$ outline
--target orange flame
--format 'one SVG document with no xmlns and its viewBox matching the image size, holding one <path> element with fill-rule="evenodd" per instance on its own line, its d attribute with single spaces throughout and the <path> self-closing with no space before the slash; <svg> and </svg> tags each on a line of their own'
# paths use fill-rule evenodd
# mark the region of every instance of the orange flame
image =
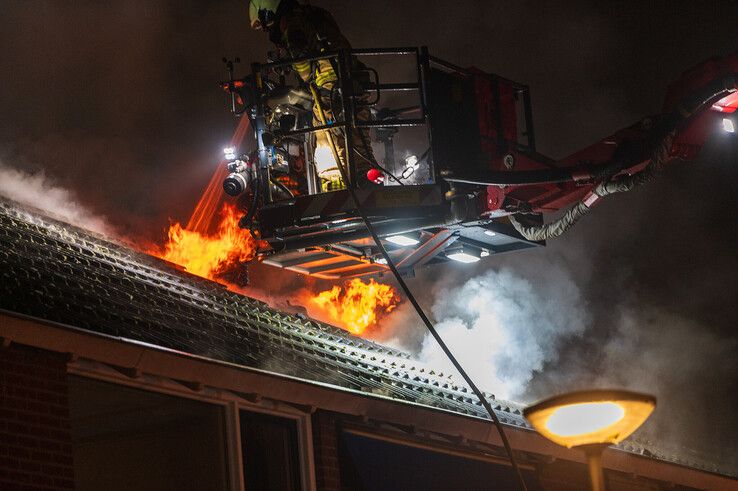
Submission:
<svg viewBox="0 0 738 491">
<path fill-rule="evenodd" d="M 232 284 L 222 276 L 241 264 L 253 259 L 257 250 L 257 242 L 250 232 L 238 227 L 238 212 L 235 206 L 223 201 L 222 182 L 227 173 L 225 165 L 219 165 L 199 200 L 186 226 L 176 222 L 170 225 L 167 241 L 161 249 L 147 251 L 148 253 L 184 267 L 190 273 L 219 282 L 236 291 L 243 291 L 242 286 Z M 346 328 L 358 335 L 375 326 L 382 317 L 394 310 L 400 302 L 400 297 L 392 286 L 379 283 L 372 279 L 367 284 L 358 279 L 351 279 L 344 287 L 336 286 L 329 290 L 316 294 L 311 293 L 302 298 L 305 304 L 318 310 L 317 316 Z M 249 118 L 242 118 L 229 145 L 239 147 L 249 128 Z M 209 232 L 215 213 L 222 202 L 220 217 L 216 232 Z"/>
<path fill-rule="evenodd" d="M 228 271 L 242 263 L 250 260 L 254 257 L 256 250 L 256 243 L 250 232 L 239 228 L 238 223 L 238 213 L 234 205 L 225 203 L 220 212 L 221 218 L 216 231 L 212 234 L 186 229 L 176 222 L 171 225 L 168 232 L 168 240 L 161 251 L 148 251 L 153 255 L 184 267 L 190 273 L 213 280 L 217 280 L 219 275 Z"/>
<path fill-rule="evenodd" d="M 400 301 L 396 289 L 389 285 L 379 283 L 372 279 L 365 283 L 359 279 L 352 279 L 343 287 L 335 286 L 330 290 L 324 291 L 310 297 L 309 300 L 310 304 L 316 306 L 333 322 L 348 329 L 355 334 L 362 334 L 369 328 L 375 326 L 380 318 L 395 309 Z"/>
</svg>

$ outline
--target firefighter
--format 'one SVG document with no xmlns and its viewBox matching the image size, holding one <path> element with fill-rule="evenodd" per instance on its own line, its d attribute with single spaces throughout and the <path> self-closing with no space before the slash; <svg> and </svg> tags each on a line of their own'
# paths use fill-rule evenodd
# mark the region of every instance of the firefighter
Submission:
<svg viewBox="0 0 738 491">
<path fill-rule="evenodd" d="M 351 45 L 341 32 L 332 16 L 324 9 L 299 3 L 295 0 L 249 0 L 249 14 L 252 28 L 267 32 L 271 41 L 288 57 L 295 58 L 341 49 L 350 49 Z M 329 59 L 299 63 L 293 67 L 304 82 L 315 86 L 321 104 L 313 104 L 313 125 L 321 125 L 322 120 L 335 121 L 336 117 L 332 108 L 339 100 L 332 104 L 331 93 L 338 80 L 334 67 Z M 327 130 L 316 133 L 315 159 L 324 192 L 344 187 L 340 171 L 334 157 Z M 357 182 L 361 188 L 368 184 L 367 171 L 376 166 L 368 132 L 366 128 L 353 130 L 351 136 L 354 149 L 354 163 L 357 170 Z M 336 130 L 330 130 L 341 162 L 346 163 L 344 137 Z M 367 121 L 371 118 L 368 106 L 361 104 L 361 95 L 357 98 L 356 117 L 357 121 Z M 362 64 L 355 62 L 352 68 L 355 74 L 361 74 Z"/>
</svg>

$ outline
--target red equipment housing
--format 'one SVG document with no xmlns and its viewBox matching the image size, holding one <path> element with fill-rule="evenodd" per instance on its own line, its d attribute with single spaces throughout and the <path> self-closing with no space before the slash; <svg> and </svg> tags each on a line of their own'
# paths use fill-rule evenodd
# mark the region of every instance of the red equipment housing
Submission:
<svg viewBox="0 0 738 491">
<path fill-rule="evenodd" d="M 258 231 L 268 247 L 260 251 L 259 259 L 274 266 L 328 279 L 370 275 L 387 271 L 348 190 L 322 192 L 309 148 L 312 134 L 326 130 L 344 138 L 348 186 L 356 188 L 360 208 L 368 216 L 397 268 L 406 275 L 419 266 L 452 260 L 470 261 L 500 253 L 544 245 L 544 240 L 562 234 L 605 195 L 625 191 L 649 181 L 661 165 L 671 158 L 694 159 L 707 139 L 717 131 L 736 129 L 738 52 L 724 58 L 715 58 L 691 69 L 669 87 L 662 113 L 643 119 L 557 162 L 536 152 L 529 87 L 474 68 L 464 69 L 430 56 L 425 48 L 385 48 L 343 51 L 252 66 L 252 79 L 247 83 L 231 79 L 224 87 L 247 102 L 242 110 L 233 112 L 251 117 L 259 148 L 250 197 L 245 226 Z M 337 69 L 338 81 L 330 99 L 336 120 L 318 128 L 310 123 L 312 112 L 299 88 L 285 86 L 284 71 L 295 63 L 329 58 Z M 417 80 L 409 83 L 380 83 L 378 72 L 368 68 L 366 77 L 356 77 L 357 57 L 410 56 L 417 68 Z M 363 177 L 373 183 L 384 177 L 381 186 L 360 187 L 351 136 L 369 129 L 377 132 L 385 146 L 384 166 L 377 164 Z M 395 158 L 393 134 L 407 127 L 427 127 L 429 150 L 405 166 Z M 273 174 L 297 168 L 289 155 L 300 155 L 306 193 L 290 192 Z M 403 109 L 379 108 L 377 103 L 388 93 L 416 93 L 418 106 Z M 376 114 L 372 121 L 358 120 L 357 111 L 368 104 Z M 544 226 L 542 214 L 567 209 L 565 215 Z M 354 95 L 356 78 L 370 80 L 360 97 Z M 402 117 L 411 112 L 420 116 L 410 119 Z M 294 153 L 295 142 L 304 149 Z M 278 83 L 268 77 L 278 73 Z"/>
</svg>

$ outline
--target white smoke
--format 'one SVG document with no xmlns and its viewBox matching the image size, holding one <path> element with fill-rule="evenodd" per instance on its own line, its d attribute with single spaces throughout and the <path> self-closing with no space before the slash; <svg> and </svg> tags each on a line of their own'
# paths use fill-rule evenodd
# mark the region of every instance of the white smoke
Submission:
<svg viewBox="0 0 738 491">
<path fill-rule="evenodd" d="M 79 203 L 76 195 L 72 192 L 59 186 L 43 172 L 29 173 L 10 167 L 0 161 L 0 195 L 13 201 L 36 208 L 55 218 L 85 229 L 114 238 L 117 234 L 115 229 L 111 227 L 106 219 L 97 215 Z"/>
<path fill-rule="evenodd" d="M 657 411 L 640 432 L 644 437 L 681 448 L 698 449 L 700 454 L 708 455 L 713 463 L 727 469 L 738 470 L 738 444 L 724 433 L 724 428 L 715 422 L 728 422 L 736 417 L 730 402 L 731 388 L 724 385 L 738 369 L 738 342 L 717 335 L 706 326 L 681 316 L 648 306 L 639 308 L 628 306 L 620 309 L 617 316 L 617 328 L 602 348 L 601 370 L 594 374 L 578 373 L 577 385 L 586 384 L 596 386 L 625 387 L 655 395 L 659 401 Z M 723 440 L 719 445 L 711 444 Z"/>
<path fill-rule="evenodd" d="M 547 250 L 505 257 L 505 264 L 467 279 L 469 269 L 449 269 L 441 275 L 421 272 L 422 288 L 413 288 L 421 303 L 426 303 L 439 334 L 478 386 L 500 398 L 525 404 L 564 392 L 594 388 L 625 388 L 655 395 L 659 401 L 657 410 L 635 437 L 656 443 L 660 449 L 694 462 L 708 462 L 727 472 L 738 472 L 738 450 L 733 426 L 726 423 L 734 420 L 735 374 L 738 370 L 738 343 L 698 317 L 671 305 L 662 305 L 653 297 L 653 291 L 634 280 L 634 264 L 612 255 L 593 266 L 591 255 L 573 240 L 554 244 Z M 431 367 L 454 373 L 444 353 L 418 320 L 407 301 L 385 323 L 377 340 L 408 351 Z M 735 303 L 725 304 L 726 316 Z M 695 279 L 680 283 L 686 286 L 697 283 Z"/>
<path fill-rule="evenodd" d="M 492 270 L 472 278 L 459 285 L 449 284 L 437 287 L 432 308 L 437 330 L 468 373 L 479 386 L 501 398 L 522 397 L 535 371 L 542 369 L 545 363 L 556 359 L 560 341 L 581 335 L 588 323 L 588 315 L 578 287 L 562 270 L 557 269 L 535 284 L 503 267 L 500 271 Z M 420 344 L 418 358 L 433 367 L 453 371 L 450 362 L 432 337 L 427 334 Z M 408 345 L 406 336 L 404 344 L 401 338 L 398 343 Z"/>
</svg>

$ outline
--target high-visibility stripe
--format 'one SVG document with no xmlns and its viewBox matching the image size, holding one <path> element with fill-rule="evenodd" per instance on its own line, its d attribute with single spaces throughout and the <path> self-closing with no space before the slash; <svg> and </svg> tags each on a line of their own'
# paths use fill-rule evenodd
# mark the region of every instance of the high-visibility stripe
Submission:
<svg viewBox="0 0 738 491">
<path fill-rule="evenodd" d="M 302 62 L 294 64 L 293 66 L 297 71 L 299 76 L 302 80 L 307 81 L 310 77 L 310 72 L 311 66 L 310 62 Z"/>
<path fill-rule="evenodd" d="M 332 78 L 320 78 L 316 79 L 316 85 L 320 88 L 321 88 L 326 85 L 326 84 L 335 82 L 336 81 Z"/>
<path fill-rule="evenodd" d="M 311 66 L 309 62 L 301 62 L 303 63 L 298 63 L 293 65 L 294 67 L 297 71 L 299 75 L 303 80 L 307 80 L 310 76 L 310 70 Z"/>
<path fill-rule="evenodd" d="M 321 87 L 327 83 L 336 81 L 337 77 L 333 68 L 329 63 L 324 60 L 318 62 L 314 75 L 314 78 L 317 86 Z M 311 73 L 311 62 L 301 62 L 293 64 L 293 67 L 305 81 Z"/>
<path fill-rule="evenodd" d="M 332 66 L 328 61 L 324 60 L 320 60 L 316 69 L 315 76 L 316 86 L 321 87 L 327 83 L 336 81 L 337 79 L 335 72 Z"/>
<path fill-rule="evenodd" d="M 331 83 L 336 81 L 336 79 L 335 74 L 316 74 L 316 86 L 321 87 L 327 83 Z"/>
</svg>

